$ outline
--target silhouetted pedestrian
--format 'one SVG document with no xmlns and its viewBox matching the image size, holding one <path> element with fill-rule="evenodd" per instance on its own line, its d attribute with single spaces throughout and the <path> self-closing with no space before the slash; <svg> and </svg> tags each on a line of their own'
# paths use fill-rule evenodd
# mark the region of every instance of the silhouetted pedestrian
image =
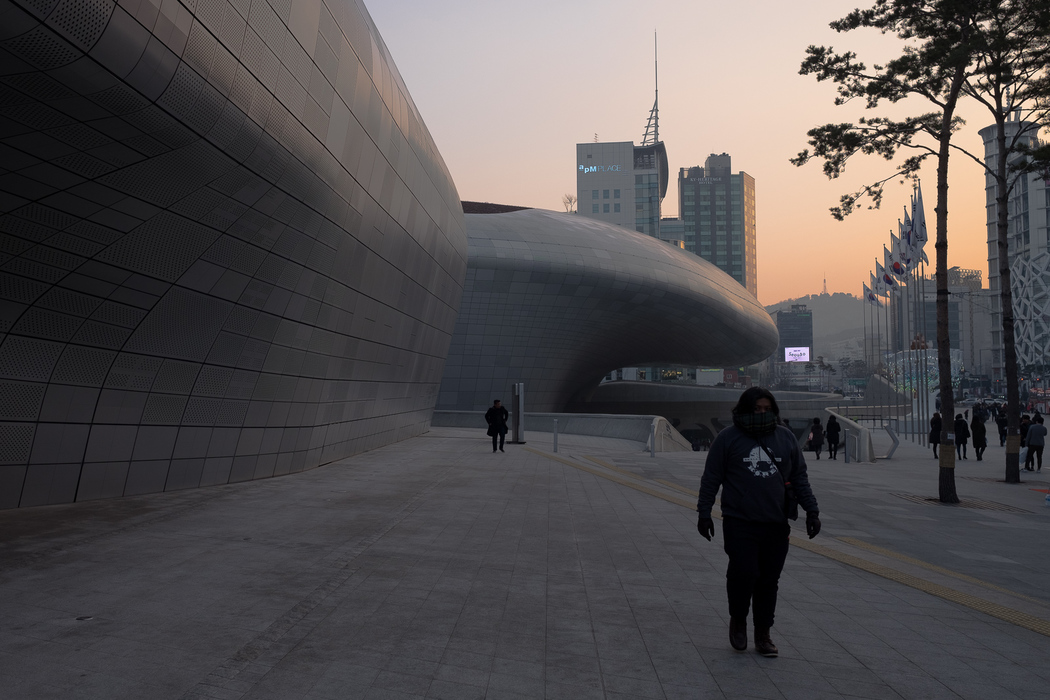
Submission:
<svg viewBox="0 0 1050 700">
<path fill-rule="evenodd" d="M 983 453 L 987 447 L 987 432 L 984 420 L 984 414 L 975 410 L 970 427 L 971 431 L 972 443 L 975 450 L 976 460 L 981 461 Z"/>
<path fill-rule="evenodd" d="M 967 423 L 962 414 L 956 414 L 954 423 L 955 441 L 959 459 L 967 459 L 966 452 L 967 441 L 970 436 L 970 432 Z"/>
<path fill-rule="evenodd" d="M 1037 471 L 1041 471 L 1041 464 L 1043 451 L 1048 430 L 1043 424 L 1043 419 L 1042 415 L 1036 414 L 1033 421 L 1027 432 L 1027 438 L 1028 452 L 1025 464 L 1026 469 L 1030 471 L 1034 462 Z"/>
<path fill-rule="evenodd" d="M 809 440 L 810 448 L 815 452 L 815 458 L 819 460 L 824 440 L 824 430 L 820 422 L 819 417 L 815 417 L 810 427 Z"/>
<path fill-rule="evenodd" d="M 733 410 L 733 425 L 718 433 L 707 458 L 698 496 L 698 532 L 710 541 L 715 534 L 711 510 L 720 488 L 724 544 L 729 560 L 726 580 L 730 617 L 730 643 L 735 650 L 744 651 L 747 647 L 747 615 L 752 606 L 756 652 L 764 656 L 776 656 L 779 652 L 769 636 L 773 625 L 779 578 L 788 552 L 790 528 L 788 520 L 796 517 L 799 503 L 807 513 L 806 528 L 810 539 L 820 532 L 818 505 L 809 485 L 805 460 L 793 433 L 779 424 L 779 410 L 772 394 L 765 388 L 753 387 L 744 391 Z"/>
<path fill-rule="evenodd" d="M 932 447 L 934 457 L 938 459 L 938 447 L 940 443 L 940 437 L 942 429 L 942 419 L 939 412 L 935 412 L 930 420 L 930 425 L 929 442 Z"/>
<path fill-rule="evenodd" d="M 1007 436 L 1008 422 L 1008 417 L 1005 410 L 1000 410 L 997 414 L 995 420 L 997 426 L 1000 443 L 1000 447 L 1005 446 Z"/>
<path fill-rule="evenodd" d="M 485 414 L 485 419 L 488 425 L 487 434 L 492 437 L 493 452 L 497 452 L 497 440 L 498 442 L 498 451 L 503 452 L 505 437 L 508 431 L 507 422 L 509 417 L 509 413 L 507 409 L 501 405 L 501 401 L 497 399 Z"/>
<path fill-rule="evenodd" d="M 839 444 L 841 431 L 841 427 L 835 416 L 829 416 L 825 431 L 827 439 L 829 454 L 830 459 L 837 460 L 837 452 Z"/>
</svg>

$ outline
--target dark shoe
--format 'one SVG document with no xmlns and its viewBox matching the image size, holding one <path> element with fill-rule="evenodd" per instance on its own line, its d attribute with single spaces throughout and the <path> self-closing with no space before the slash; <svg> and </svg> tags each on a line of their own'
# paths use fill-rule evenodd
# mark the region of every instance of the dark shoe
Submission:
<svg viewBox="0 0 1050 700">
<path fill-rule="evenodd" d="M 778 657 L 778 650 L 770 638 L 770 628 L 760 628 L 756 627 L 754 631 L 755 635 L 755 649 L 761 656 L 768 657 Z"/>
<path fill-rule="evenodd" d="M 746 618 L 735 618 L 731 617 L 730 624 L 730 630 L 729 634 L 731 646 L 738 651 L 746 651 L 748 643 L 746 628 Z"/>
<path fill-rule="evenodd" d="M 504 450 L 501 446 L 499 449 L 500 452 L 504 452 Z"/>
</svg>

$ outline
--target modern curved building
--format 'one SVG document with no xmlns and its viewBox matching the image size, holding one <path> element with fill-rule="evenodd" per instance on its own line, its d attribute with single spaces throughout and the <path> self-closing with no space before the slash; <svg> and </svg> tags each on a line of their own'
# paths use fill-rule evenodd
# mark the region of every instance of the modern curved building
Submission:
<svg viewBox="0 0 1050 700">
<path fill-rule="evenodd" d="M 115 3 L 111 0 L 0 0 L 0 507 L 28 506 L 204 486 L 297 472 L 427 430 L 459 304 L 468 259 L 463 217 L 456 189 L 375 27 L 360 2 L 304 0 Z"/>
<path fill-rule="evenodd" d="M 506 208 L 505 213 L 466 214 L 469 259 L 463 298 L 438 399 L 439 410 L 484 410 L 496 397 L 508 401 L 513 383 L 524 382 L 528 411 L 563 412 L 571 403 L 584 401 L 607 373 L 620 367 L 648 364 L 723 366 L 749 364 L 763 360 L 777 349 L 777 330 L 765 309 L 739 283 L 707 261 L 646 235 L 581 216 L 540 210 Z"/>
</svg>

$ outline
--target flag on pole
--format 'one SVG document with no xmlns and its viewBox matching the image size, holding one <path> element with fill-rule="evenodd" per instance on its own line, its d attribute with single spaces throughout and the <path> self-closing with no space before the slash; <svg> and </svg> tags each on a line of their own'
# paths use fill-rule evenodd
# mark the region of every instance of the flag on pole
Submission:
<svg viewBox="0 0 1050 700">
<path fill-rule="evenodd" d="M 871 305 L 878 307 L 882 307 L 883 305 L 876 294 L 865 284 L 863 284 L 863 292 L 865 300 Z"/>
<path fill-rule="evenodd" d="M 909 265 L 911 260 L 910 255 L 903 246 L 903 239 L 898 237 L 891 232 L 891 249 L 893 258 L 890 268 L 891 272 L 898 277 L 902 278 L 906 277 L 909 271 Z"/>
<path fill-rule="evenodd" d="M 880 278 L 882 281 L 887 293 L 897 287 L 897 282 L 892 274 L 889 273 L 883 265 L 876 262 L 876 276 Z M 884 260 L 889 261 L 892 265 L 892 260 L 889 255 L 888 251 L 884 248 Z"/>
<path fill-rule="evenodd" d="M 871 290 L 878 296 L 884 296 L 887 292 L 879 276 L 878 278 L 874 273 L 870 273 L 870 279 L 869 281 Z"/>
<path fill-rule="evenodd" d="M 916 192 L 912 200 L 912 213 L 911 220 L 913 236 L 918 253 L 915 259 L 919 259 L 928 264 L 929 260 L 924 250 L 925 245 L 928 240 L 928 234 L 924 212 L 921 190 L 921 182 L 916 187 Z"/>
</svg>

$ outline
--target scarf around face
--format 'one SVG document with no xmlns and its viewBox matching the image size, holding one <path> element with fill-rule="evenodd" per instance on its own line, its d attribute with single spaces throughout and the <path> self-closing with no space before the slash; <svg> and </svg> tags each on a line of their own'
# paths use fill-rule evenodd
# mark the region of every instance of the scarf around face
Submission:
<svg viewBox="0 0 1050 700">
<path fill-rule="evenodd" d="M 737 414 L 733 416 L 733 423 L 741 430 L 750 435 L 766 435 L 775 431 L 777 424 L 777 415 L 771 412 L 763 413 Z"/>
</svg>

